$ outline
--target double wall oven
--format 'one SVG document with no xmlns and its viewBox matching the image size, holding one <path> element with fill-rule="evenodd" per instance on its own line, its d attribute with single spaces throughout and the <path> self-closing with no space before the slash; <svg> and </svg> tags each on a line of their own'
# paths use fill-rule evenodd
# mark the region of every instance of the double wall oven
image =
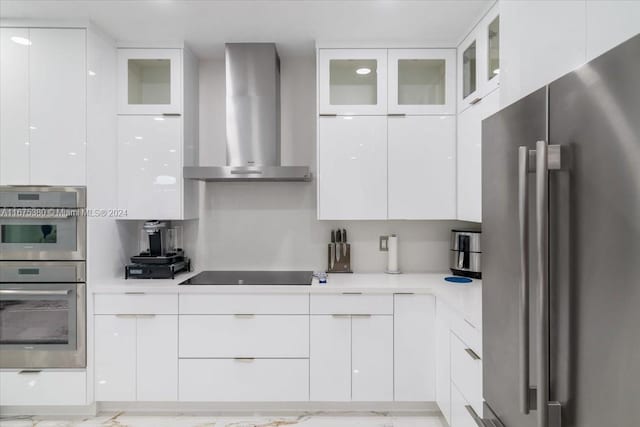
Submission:
<svg viewBox="0 0 640 427">
<path fill-rule="evenodd" d="M 0 368 L 80 368 L 86 366 L 86 190 L 82 187 L 47 187 L 3 186 L 0 190 Z"/>
</svg>

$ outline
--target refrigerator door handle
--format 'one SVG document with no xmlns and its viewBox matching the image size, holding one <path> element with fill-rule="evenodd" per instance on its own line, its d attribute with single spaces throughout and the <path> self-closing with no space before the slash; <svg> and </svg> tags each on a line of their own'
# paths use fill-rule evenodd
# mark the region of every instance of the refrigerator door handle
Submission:
<svg viewBox="0 0 640 427">
<path fill-rule="evenodd" d="M 548 179 L 549 169 L 561 169 L 560 146 L 550 146 L 544 141 L 537 141 L 536 146 L 536 241 L 538 286 L 538 303 L 536 312 L 537 330 L 537 387 L 536 394 L 538 418 L 538 427 L 561 427 L 561 405 L 557 402 L 550 402 L 549 331 L 549 205 L 549 183 Z"/>
<path fill-rule="evenodd" d="M 530 388 L 529 380 L 530 374 L 529 369 L 530 363 L 529 354 L 530 356 L 529 317 L 529 218 L 528 185 L 529 161 L 529 149 L 525 146 L 519 146 L 518 182 L 519 231 L 520 245 L 520 297 L 519 301 L 520 327 L 519 342 L 520 368 L 519 377 L 520 407 L 523 414 L 529 414 L 530 408 L 529 402 Z"/>
</svg>

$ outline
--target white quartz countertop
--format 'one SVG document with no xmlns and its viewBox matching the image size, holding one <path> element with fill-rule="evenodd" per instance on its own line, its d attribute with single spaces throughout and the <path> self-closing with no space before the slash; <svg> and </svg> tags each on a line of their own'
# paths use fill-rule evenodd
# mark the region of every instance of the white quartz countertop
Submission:
<svg viewBox="0 0 640 427">
<path fill-rule="evenodd" d="M 326 284 L 320 284 L 315 277 L 311 286 L 255 286 L 245 285 L 223 286 L 179 286 L 179 284 L 198 273 L 198 271 L 180 275 L 174 279 L 117 279 L 94 282 L 90 290 L 95 294 L 137 292 L 152 293 L 170 293 L 181 294 L 216 293 L 253 294 L 274 293 L 339 294 L 345 292 L 359 292 L 371 294 L 413 293 L 420 294 L 431 294 L 441 299 L 453 309 L 457 311 L 476 326 L 481 328 L 481 312 L 482 280 L 474 280 L 470 284 L 458 284 L 446 282 L 444 278 L 451 275 L 444 273 L 413 273 L 393 275 L 380 273 L 330 274 Z"/>
</svg>

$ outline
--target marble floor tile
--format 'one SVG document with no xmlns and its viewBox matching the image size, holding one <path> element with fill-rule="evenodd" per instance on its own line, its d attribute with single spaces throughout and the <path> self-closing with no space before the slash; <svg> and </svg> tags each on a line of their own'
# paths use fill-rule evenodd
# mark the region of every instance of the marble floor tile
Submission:
<svg viewBox="0 0 640 427">
<path fill-rule="evenodd" d="M 107 415 L 101 414 L 96 417 L 74 418 L 40 417 L 16 417 L 0 418 L 0 427 L 285 427 L 289 426 L 302 427 L 446 427 L 439 417 L 417 416 L 393 416 L 382 414 L 353 414 L 343 415 L 311 414 L 302 414 L 298 416 L 268 417 L 260 417 L 189 415 L 145 415 L 121 413 Z"/>
</svg>

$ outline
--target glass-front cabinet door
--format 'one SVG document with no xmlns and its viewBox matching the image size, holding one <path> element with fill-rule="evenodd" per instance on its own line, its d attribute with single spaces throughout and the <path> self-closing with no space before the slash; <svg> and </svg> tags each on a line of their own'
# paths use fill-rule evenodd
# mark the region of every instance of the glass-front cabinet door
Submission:
<svg viewBox="0 0 640 427">
<path fill-rule="evenodd" d="M 389 49 L 388 54 L 389 82 L 388 87 L 388 114 L 394 114 L 427 115 L 432 114 L 455 114 L 455 49 Z"/>
<path fill-rule="evenodd" d="M 461 44 L 458 50 L 459 72 L 458 83 L 459 97 L 460 101 L 459 106 L 459 112 L 465 109 L 470 105 L 479 102 L 481 98 L 480 84 L 482 80 L 481 76 L 483 69 L 480 63 L 483 57 L 480 53 L 481 49 L 481 41 L 476 37 L 478 32 L 474 32 Z"/>
<path fill-rule="evenodd" d="M 318 58 L 319 68 L 319 114 L 342 115 L 383 115 L 387 113 L 387 49 L 320 49 Z"/>
<path fill-rule="evenodd" d="M 489 23 L 483 29 L 487 44 L 486 57 L 486 68 L 485 83 L 486 87 L 485 94 L 487 94 L 499 86 L 500 62 L 500 16 L 495 14 L 488 17 L 487 22 Z"/>
<path fill-rule="evenodd" d="M 182 102 L 181 97 L 182 76 L 181 67 L 181 49 L 138 49 L 120 48 L 118 52 L 118 82 L 119 114 L 180 114 Z"/>
</svg>

